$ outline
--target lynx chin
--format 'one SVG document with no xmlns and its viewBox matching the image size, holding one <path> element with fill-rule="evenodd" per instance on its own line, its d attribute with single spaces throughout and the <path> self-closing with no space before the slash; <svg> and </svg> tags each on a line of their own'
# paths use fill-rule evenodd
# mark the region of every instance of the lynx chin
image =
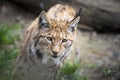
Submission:
<svg viewBox="0 0 120 80">
<path fill-rule="evenodd" d="M 47 12 L 43 11 L 41 11 L 40 15 L 36 18 L 28 28 L 25 33 L 23 43 L 22 41 L 21 49 L 16 65 L 15 69 L 13 73 L 13 80 L 53 80 L 53 78 L 59 66 L 60 67 L 62 65 L 65 58 L 65 57 L 69 55 L 70 54 L 67 54 L 71 47 L 74 40 L 74 38 L 77 28 L 78 23 L 80 19 L 80 16 L 76 16 L 76 12 L 75 11 L 71 6 L 67 5 L 57 4 L 49 9 Z"/>
</svg>

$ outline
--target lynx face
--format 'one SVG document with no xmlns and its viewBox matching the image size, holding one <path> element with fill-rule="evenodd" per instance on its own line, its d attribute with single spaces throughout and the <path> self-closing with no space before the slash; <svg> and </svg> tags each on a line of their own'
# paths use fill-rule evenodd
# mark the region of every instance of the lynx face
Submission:
<svg viewBox="0 0 120 80">
<path fill-rule="evenodd" d="M 43 59 L 43 63 L 46 63 L 49 58 L 53 59 L 55 62 L 55 63 L 59 64 L 59 60 L 66 55 L 66 54 L 69 50 L 72 45 L 74 38 L 77 27 L 77 25 L 79 21 L 80 17 L 78 17 L 70 21 L 68 20 L 62 20 L 61 18 L 61 20 L 57 18 L 53 18 L 49 17 L 49 14 L 44 11 L 43 10 L 40 14 L 38 21 L 39 19 L 38 25 L 40 26 L 37 28 L 35 32 L 37 33 L 37 37 L 35 37 L 35 44 L 36 50 L 36 54 L 38 57 L 42 57 Z M 62 15 L 61 17 L 63 18 Z M 60 16 L 59 17 L 60 19 Z"/>
</svg>

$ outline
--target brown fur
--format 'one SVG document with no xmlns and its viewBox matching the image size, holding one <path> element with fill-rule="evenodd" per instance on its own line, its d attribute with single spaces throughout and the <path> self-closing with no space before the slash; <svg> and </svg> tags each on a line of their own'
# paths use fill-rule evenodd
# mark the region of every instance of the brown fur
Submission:
<svg viewBox="0 0 120 80">
<path fill-rule="evenodd" d="M 23 43 L 22 41 L 21 51 L 18 60 L 17 65 L 13 74 L 14 77 L 13 80 L 33 80 L 33 77 L 37 77 L 36 78 L 35 80 L 53 80 L 54 75 L 55 77 L 56 72 L 61 65 L 67 55 L 66 55 L 72 45 L 72 43 L 74 40 L 74 38 L 77 27 L 78 22 L 80 17 L 75 18 L 75 14 L 76 14 L 73 8 L 67 5 L 64 5 L 58 4 L 54 6 L 46 13 L 45 11 L 42 11 L 40 15 L 36 18 L 28 28 L 25 33 Z M 52 70 L 48 71 L 48 69 L 50 66 Z M 31 70 L 31 74 L 30 72 Z"/>
</svg>

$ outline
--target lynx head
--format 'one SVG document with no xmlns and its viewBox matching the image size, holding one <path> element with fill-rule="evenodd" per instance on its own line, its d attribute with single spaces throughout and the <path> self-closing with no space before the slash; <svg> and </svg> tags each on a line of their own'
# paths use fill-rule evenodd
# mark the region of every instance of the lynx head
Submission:
<svg viewBox="0 0 120 80">
<path fill-rule="evenodd" d="M 38 30 L 38 34 L 37 34 L 39 37 L 37 45 L 37 49 L 41 52 L 39 53 L 43 53 L 43 55 L 47 55 L 47 57 L 54 59 L 59 58 L 59 59 L 67 53 L 72 45 L 74 38 L 77 27 L 77 25 L 79 21 L 80 17 L 78 17 L 74 19 L 71 21 L 58 20 L 49 18 L 47 17 L 47 13 L 44 11 L 43 10 L 40 14 L 39 19 L 39 23 L 38 23 L 39 25 Z"/>
</svg>

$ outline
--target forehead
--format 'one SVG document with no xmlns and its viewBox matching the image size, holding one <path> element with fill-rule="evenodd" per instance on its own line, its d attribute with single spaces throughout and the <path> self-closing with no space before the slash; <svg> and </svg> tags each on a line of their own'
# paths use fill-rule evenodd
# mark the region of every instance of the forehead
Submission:
<svg viewBox="0 0 120 80">
<path fill-rule="evenodd" d="M 51 20 L 49 23 L 50 28 L 48 28 L 50 29 L 44 32 L 45 36 L 49 36 L 53 37 L 57 39 L 64 39 L 62 38 L 71 39 L 72 41 L 73 37 L 73 34 L 67 31 L 68 26 L 69 22 L 65 21 L 63 21 Z"/>
<path fill-rule="evenodd" d="M 68 22 L 64 20 L 59 21 L 57 20 L 51 20 L 50 23 L 51 30 L 50 31 L 50 35 L 54 36 L 52 37 L 61 38 L 67 38 L 71 39 L 73 37 L 71 35 L 67 30 L 69 22 Z"/>
<path fill-rule="evenodd" d="M 49 19 L 48 21 L 50 25 L 51 28 L 58 29 L 63 29 L 61 30 L 65 29 L 63 30 L 67 29 L 68 25 L 70 22 L 69 22 L 65 20 L 61 20 L 53 19 Z"/>
</svg>

